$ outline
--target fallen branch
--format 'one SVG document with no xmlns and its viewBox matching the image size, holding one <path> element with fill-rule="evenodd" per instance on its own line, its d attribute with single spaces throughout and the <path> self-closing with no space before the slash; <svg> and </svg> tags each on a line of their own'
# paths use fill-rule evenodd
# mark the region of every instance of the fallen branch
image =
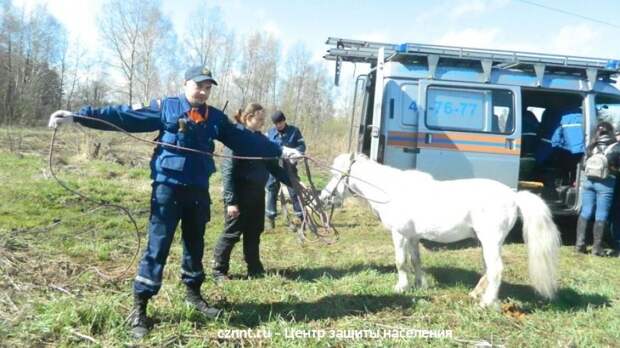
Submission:
<svg viewBox="0 0 620 348">
<path fill-rule="evenodd" d="M 54 285 L 49 285 L 49 287 L 53 289 L 61 292 L 71 296 L 76 296 L 73 294 L 69 291 L 61 287 Z"/>
<path fill-rule="evenodd" d="M 82 334 L 74 330 L 70 330 L 71 334 L 79 338 L 90 342 L 94 344 L 98 344 L 98 341 L 94 339 L 94 338 L 87 335 Z"/>
</svg>

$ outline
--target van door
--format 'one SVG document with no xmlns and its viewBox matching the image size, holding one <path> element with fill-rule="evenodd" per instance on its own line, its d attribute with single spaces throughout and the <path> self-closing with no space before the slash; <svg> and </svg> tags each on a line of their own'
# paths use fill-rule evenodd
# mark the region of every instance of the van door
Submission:
<svg viewBox="0 0 620 348">
<path fill-rule="evenodd" d="M 411 169 L 416 167 L 416 158 L 419 150 L 417 145 L 418 139 L 417 133 L 418 129 L 418 108 L 417 103 L 419 90 L 417 81 L 405 81 L 389 80 L 385 87 L 385 97 L 383 117 L 384 122 L 382 127 L 386 141 L 386 145 L 384 151 L 383 163 L 401 169 Z"/>
<path fill-rule="evenodd" d="M 417 169 L 432 174 L 436 179 L 445 180 L 467 178 L 487 178 L 496 180 L 516 189 L 518 184 L 521 130 L 521 102 L 519 87 L 497 85 L 460 83 L 425 80 L 420 80 L 420 100 L 419 105 Z"/>
</svg>

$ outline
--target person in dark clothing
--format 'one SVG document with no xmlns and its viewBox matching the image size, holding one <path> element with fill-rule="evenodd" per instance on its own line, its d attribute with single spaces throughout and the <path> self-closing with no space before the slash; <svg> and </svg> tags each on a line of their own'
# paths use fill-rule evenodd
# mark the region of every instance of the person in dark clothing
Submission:
<svg viewBox="0 0 620 348">
<path fill-rule="evenodd" d="M 585 167 L 585 171 L 586 177 L 582 185 L 582 206 L 576 229 L 576 241 L 575 248 L 577 252 L 586 253 L 585 241 L 587 226 L 590 219 L 594 216 L 593 239 L 592 254 L 599 256 L 604 256 L 602 244 L 604 234 L 609 222 L 609 214 L 613 199 L 616 177 L 618 174 L 615 164 L 617 160 L 610 161 L 609 159 L 617 158 L 617 151 L 619 151 L 614 134 L 613 126 L 606 122 L 600 122 L 597 127 L 596 134 L 592 141 L 586 150 L 587 156 Z M 603 155 L 608 159 L 603 163 L 609 167 L 605 175 L 588 175 L 589 171 L 590 163 L 595 163 L 589 159 L 598 154 Z"/>
<path fill-rule="evenodd" d="M 538 135 L 540 124 L 535 115 L 531 111 L 527 110 L 523 110 L 522 115 L 522 143 L 521 150 L 522 156 L 531 155 L 535 153 L 538 146 L 539 140 Z"/>
<path fill-rule="evenodd" d="M 620 257 L 620 180 L 617 175 L 612 206 L 610 210 L 611 236 L 612 247 L 615 253 L 615 255 Z M 620 149 L 613 148 L 615 149 L 609 154 L 609 164 L 611 172 L 620 172 Z M 616 141 L 620 143 L 620 131 L 616 128 Z M 620 148 L 620 145 L 615 146 Z"/>
<path fill-rule="evenodd" d="M 585 149 L 584 142 L 583 113 L 581 107 L 571 107 L 558 109 L 549 108 L 543 113 L 539 130 L 540 140 L 534 154 L 538 168 L 544 169 L 541 174 L 544 185 L 542 196 L 549 201 L 558 201 L 560 198 L 557 190 L 558 186 L 572 184 L 575 178 L 574 169 L 582 158 Z"/>
<path fill-rule="evenodd" d="M 221 110 L 207 104 L 212 86 L 218 85 L 208 68 L 199 66 L 190 68 L 185 73 L 184 93 L 178 96 L 165 98 L 160 101 L 154 101 L 147 107 L 131 107 L 126 104 L 101 108 L 84 107 L 77 114 L 64 110 L 58 110 L 50 116 L 49 127 L 54 128 L 62 124 L 77 122 L 86 127 L 104 130 L 116 130 L 110 126 L 95 120 L 75 116 L 84 116 L 109 122 L 128 132 L 142 132 L 159 131 L 159 141 L 164 144 L 156 147 L 151 163 L 152 191 L 147 246 L 138 267 L 138 271 L 133 283 L 134 307 L 129 320 L 134 338 L 141 338 L 147 334 L 147 303 L 161 289 L 163 272 L 177 225 L 181 222 L 183 253 L 181 268 L 181 280 L 186 286 L 186 302 L 208 318 L 215 319 L 221 314 L 221 310 L 208 305 L 200 293 L 200 288 L 205 278 L 203 270 L 204 234 L 206 225 L 210 218 L 209 178 L 215 171 L 215 164 L 211 155 L 214 149 L 214 140 L 218 140 L 241 155 L 273 157 L 296 155 L 296 150 L 290 149 L 284 150 L 261 135 L 235 126 Z M 166 145 L 178 146 L 196 150 L 192 152 Z"/>
<path fill-rule="evenodd" d="M 268 130 L 267 137 L 273 142 L 281 146 L 293 148 L 301 153 L 305 153 L 306 147 L 305 142 L 300 130 L 297 127 L 287 124 L 285 116 L 283 112 L 278 110 L 271 117 L 274 126 Z M 270 228 L 275 228 L 275 219 L 277 215 L 277 199 L 280 188 L 280 183 L 275 177 L 270 176 L 266 186 L 267 194 L 267 198 L 265 214 L 269 220 Z M 297 192 L 289 186 L 288 191 L 293 205 L 293 209 L 295 214 L 298 219 L 303 219 L 303 212 L 298 200 Z M 285 169 L 290 170 L 297 176 L 297 169 L 295 164 L 291 162 L 285 161 L 283 165 Z"/>
<path fill-rule="evenodd" d="M 257 277 L 263 275 L 265 271 L 260 259 L 260 236 L 264 229 L 265 192 L 264 188 L 270 173 L 279 181 L 290 187 L 291 183 L 285 170 L 278 166 L 277 160 L 242 160 L 231 158 L 225 158 L 222 163 L 223 191 L 223 196 L 225 207 L 225 226 L 214 249 L 213 272 L 214 277 L 218 282 L 227 280 L 229 269 L 231 253 L 235 245 L 242 237 L 244 258 L 247 265 L 247 271 L 248 277 Z M 251 103 L 243 111 L 239 110 L 235 117 L 238 127 L 247 129 L 257 134 L 261 134 L 260 130 L 264 123 L 265 118 L 262 106 L 256 103 Z M 236 153 L 228 148 L 224 151 L 226 155 L 232 155 Z"/>
</svg>

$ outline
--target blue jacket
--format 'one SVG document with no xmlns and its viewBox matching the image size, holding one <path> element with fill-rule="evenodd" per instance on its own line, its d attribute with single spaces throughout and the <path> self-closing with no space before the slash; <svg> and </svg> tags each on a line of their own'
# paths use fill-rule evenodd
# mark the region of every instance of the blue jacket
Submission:
<svg viewBox="0 0 620 348">
<path fill-rule="evenodd" d="M 214 140 L 219 140 L 241 156 L 279 157 L 282 149 L 260 134 L 256 134 L 244 128 L 237 128 L 223 112 L 209 105 L 207 121 L 196 123 L 187 117 L 191 107 L 185 95 L 176 97 L 167 97 L 159 103 L 155 101 L 148 106 L 134 110 L 126 105 L 97 108 L 86 107 L 80 110 L 79 114 L 98 118 L 112 123 L 129 132 L 142 132 L 159 131 L 161 142 L 190 148 L 211 153 L 214 149 Z M 162 146 L 158 146 L 155 150 L 151 164 L 151 175 L 154 182 L 208 188 L 210 175 L 216 171 L 212 156 L 195 153 Z M 89 128 L 108 130 L 115 130 L 102 123 L 91 120 L 76 118 L 77 122 Z M 186 126 L 184 131 L 178 126 L 181 119 L 185 121 Z M 206 105 L 198 109 L 204 116 Z"/>
<path fill-rule="evenodd" d="M 279 132 L 276 127 L 273 127 L 268 130 L 267 137 L 273 142 L 281 146 L 291 147 L 296 149 L 302 153 L 304 153 L 306 149 L 306 146 L 302 135 L 300 131 L 297 127 L 287 124 L 283 130 Z"/>
<path fill-rule="evenodd" d="M 573 108 L 571 109 L 563 110 L 557 113 L 554 112 L 543 116 L 540 128 L 541 141 L 536 152 L 536 160 L 540 163 L 546 160 L 556 148 L 562 149 L 574 154 L 583 154 L 585 149 L 583 123 L 583 117 L 581 108 Z"/>
</svg>

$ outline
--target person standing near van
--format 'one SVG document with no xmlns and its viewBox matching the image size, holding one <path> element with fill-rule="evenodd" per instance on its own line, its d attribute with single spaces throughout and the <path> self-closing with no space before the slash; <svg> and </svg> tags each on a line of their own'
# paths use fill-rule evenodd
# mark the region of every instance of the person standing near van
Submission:
<svg viewBox="0 0 620 348">
<path fill-rule="evenodd" d="M 582 186 L 582 205 L 576 231 L 576 252 L 586 253 L 585 239 L 588 222 L 594 215 L 593 240 L 592 254 L 599 256 L 604 256 L 602 245 L 604 233 L 608 225 L 609 214 L 613 199 L 617 173 L 619 172 L 610 170 L 608 159 L 612 151 L 619 151 L 614 133 L 613 126 L 607 122 L 600 122 L 597 127 L 595 136 L 586 150 L 586 159 L 584 169 L 586 177 Z"/>
<path fill-rule="evenodd" d="M 306 149 L 305 141 L 300 131 L 297 127 L 287 124 L 285 115 L 282 111 L 278 110 L 271 117 L 274 127 L 269 129 L 267 136 L 271 141 L 281 146 L 286 147 L 293 148 L 303 154 Z M 266 186 L 267 194 L 267 200 L 265 214 L 269 220 L 270 228 L 275 228 L 275 219 L 277 215 L 277 200 L 280 187 L 280 183 L 275 177 L 270 176 Z M 288 188 L 289 195 L 293 205 L 293 209 L 295 214 L 298 219 L 303 219 L 302 209 L 297 198 L 298 194 L 290 185 Z M 290 169 L 297 176 L 297 169 L 295 164 L 285 161 L 284 164 L 285 169 Z"/>
<path fill-rule="evenodd" d="M 611 232 L 613 247 L 615 254 L 620 257 L 620 180 L 617 176 L 614 192 L 614 196 L 610 214 Z M 620 149 L 616 149 L 614 148 L 609 159 L 612 171 L 620 172 Z M 620 131 L 617 129 L 615 134 L 617 143 L 620 142 Z M 620 148 L 620 145 L 616 146 Z"/>
<path fill-rule="evenodd" d="M 291 183 L 285 170 L 278 166 L 277 160 L 240 160 L 228 157 L 222 161 L 223 195 L 225 210 L 225 225 L 214 249 L 213 275 L 217 282 L 227 280 L 231 254 L 234 247 L 242 236 L 244 258 L 247 265 L 247 277 L 258 277 L 263 275 L 265 271 L 260 258 L 260 236 L 264 230 L 265 186 L 270 173 L 279 181 L 290 187 Z M 248 130 L 258 135 L 263 136 L 260 132 L 265 120 L 264 109 L 260 104 L 251 103 L 244 110 L 240 110 L 235 116 L 238 128 Z M 225 154 L 230 156 L 235 153 L 226 147 Z"/>
<path fill-rule="evenodd" d="M 151 162 L 152 191 L 150 203 L 150 214 L 146 249 L 141 259 L 133 285 L 134 307 L 129 319 L 134 338 L 141 338 L 148 333 L 147 316 L 147 305 L 150 299 L 158 293 L 162 284 L 163 272 L 177 226 L 181 222 L 183 249 L 180 272 L 182 281 L 186 287 L 186 302 L 208 318 L 215 320 L 223 311 L 207 304 L 200 292 L 205 276 L 203 269 L 204 236 L 206 224 L 210 219 L 209 177 L 215 172 L 215 164 L 211 155 L 214 150 L 214 140 L 219 140 L 240 155 L 249 156 L 278 157 L 282 155 L 300 155 L 296 150 L 281 148 L 261 135 L 235 126 L 221 110 L 207 104 L 212 87 L 217 84 L 210 70 L 202 66 L 188 68 L 185 74 L 184 90 L 181 95 L 154 101 L 147 107 L 132 108 L 126 104 L 101 108 L 84 107 L 77 114 L 109 122 L 128 132 L 142 132 L 159 131 L 159 141 L 164 144 L 156 147 Z M 54 128 L 62 124 L 77 122 L 86 127 L 104 130 L 116 130 L 110 126 L 95 120 L 77 117 L 71 112 L 59 109 L 50 116 L 49 127 Z M 202 153 L 191 152 L 173 146 L 188 148 Z"/>
<path fill-rule="evenodd" d="M 542 174 L 544 185 L 542 194 L 544 198 L 553 201 L 559 198 L 556 186 L 558 180 L 565 182 L 574 180 L 574 169 L 582 158 L 585 149 L 583 132 L 583 113 L 580 107 L 558 109 L 550 108 L 543 113 L 540 125 L 540 141 L 535 152 L 536 163 L 539 168 L 545 168 Z"/>
</svg>

